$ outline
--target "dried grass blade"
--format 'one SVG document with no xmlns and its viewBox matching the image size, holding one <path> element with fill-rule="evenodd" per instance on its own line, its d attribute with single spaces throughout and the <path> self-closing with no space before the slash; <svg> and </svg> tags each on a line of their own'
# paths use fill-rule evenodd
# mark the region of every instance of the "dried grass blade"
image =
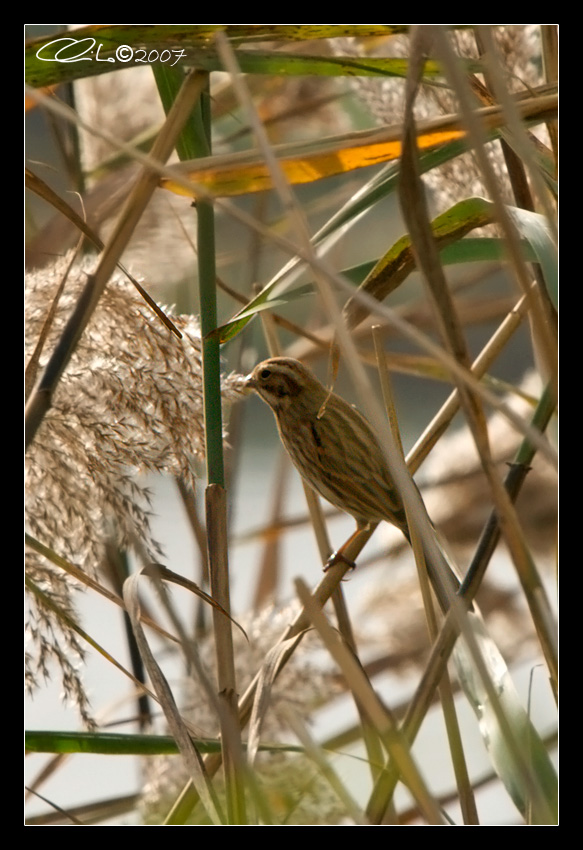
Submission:
<svg viewBox="0 0 583 850">
<path fill-rule="evenodd" d="M 151 651 L 140 621 L 140 607 L 138 595 L 139 572 L 124 581 L 124 597 L 140 653 L 166 717 L 170 730 L 179 748 L 189 775 L 199 795 L 200 800 L 213 824 L 219 825 L 225 822 L 221 814 L 219 804 L 209 779 L 206 775 L 201 757 L 193 743 L 190 733 L 182 718 L 167 681 Z"/>
<path fill-rule="evenodd" d="M 248 641 L 248 636 L 242 627 L 212 596 L 207 593 L 194 582 L 174 572 L 160 564 L 149 564 L 143 568 L 144 575 L 155 575 L 162 580 L 178 585 L 188 590 L 220 612 L 238 628 Z"/>
<path fill-rule="evenodd" d="M 372 687 L 359 661 L 328 622 L 323 613 L 314 603 L 306 585 L 299 579 L 295 582 L 298 595 L 308 615 L 321 637 L 327 649 L 342 670 L 353 693 L 358 702 L 367 713 L 388 752 L 398 766 L 403 780 L 417 801 L 428 823 L 435 825 L 442 824 L 442 819 L 438 806 L 428 790 L 411 755 L 409 747 L 388 710 L 381 702 Z"/>
<path fill-rule="evenodd" d="M 259 747 L 261 726 L 269 705 L 272 687 L 282 667 L 301 640 L 304 633 L 302 632 L 294 637 L 279 643 L 272 648 L 267 654 L 258 675 L 249 725 L 249 733 L 247 747 L 248 765 L 253 765 Z"/>
</svg>

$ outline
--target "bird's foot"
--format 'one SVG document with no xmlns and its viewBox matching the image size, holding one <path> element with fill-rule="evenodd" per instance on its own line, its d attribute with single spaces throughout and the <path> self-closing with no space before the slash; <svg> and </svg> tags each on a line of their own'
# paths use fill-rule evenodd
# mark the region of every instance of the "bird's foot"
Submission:
<svg viewBox="0 0 583 850">
<path fill-rule="evenodd" d="M 348 558 L 343 554 L 342 550 L 339 550 L 330 556 L 323 567 L 324 573 L 334 566 L 339 563 L 343 563 L 349 567 L 352 570 L 356 568 L 356 563 Z"/>
</svg>

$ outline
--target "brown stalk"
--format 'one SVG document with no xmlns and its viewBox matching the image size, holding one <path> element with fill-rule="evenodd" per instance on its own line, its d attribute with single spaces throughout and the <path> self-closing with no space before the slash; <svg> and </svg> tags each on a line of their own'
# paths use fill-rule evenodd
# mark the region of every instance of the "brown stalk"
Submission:
<svg viewBox="0 0 583 850">
<path fill-rule="evenodd" d="M 444 342 L 446 349 L 458 362 L 469 366 L 469 360 L 463 335 L 440 261 L 431 230 L 424 193 L 418 170 L 413 105 L 424 54 L 428 50 L 427 37 L 435 35 L 436 41 L 442 41 L 442 52 L 449 56 L 449 49 L 439 27 L 421 28 L 416 31 L 412 42 L 411 61 L 412 74 L 408 79 L 408 85 L 403 148 L 401 193 L 403 212 L 412 240 L 418 261 Z M 514 508 L 495 468 L 490 449 L 484 413 L 477 395 L 456 380 L 461 403 L 483 467 L 500 520 L 503 533 L 528 600 L 536 624 L 551 624 L 553 620 L 548 600 L 535 578 L 536 572 Z M 553 681 L 557 676 L 556 636 L 550 626 L 538 635 Z M 538 592 L 529 592 L 536 585 Z M 527 296 L 531 296 L 529 284 Z"/>
<path fill-rule="evenodd" d="M 339 635 L 330 625 L 320 607 L 316 605 L 305 584 L 299 578 L 296 582 L 297 592 L 310 620 L 319 633 L 328 651 L 342 670 L 357 701 L 363 708 L 382 741 L 388 753 L 398 765 L 404 782 L 415 797 L 429 824 L 438 825 L 442 823 L 442 818 L 438 807 L 427 789 L 411 755 L 409 746 L 399 731 L 398 725 L 390 711 L 382 702 L 372 687 L 358 659 Z"/>
<path fill-rule="evenodd" d="M 438 686 L 452 761 L 457 784 L 464 823 L 471 824 L 478 824 L 478 813 L 464 754 L 460 730 L 457 718 L 451 683 L 446 668 Z M 427 623 L 429 638 L 433 644 L 438 634 L 438 622 L 421 540 L 419 539 L 414 522 L 408 522 Z M 382 341 L 377 329 L 373 328 L 373 336 L 377 357 L 377 362 L 388 419 L 395 439 L 402 453 L 403 451 L 390 378 L 383 354 Z"/>
</svg>

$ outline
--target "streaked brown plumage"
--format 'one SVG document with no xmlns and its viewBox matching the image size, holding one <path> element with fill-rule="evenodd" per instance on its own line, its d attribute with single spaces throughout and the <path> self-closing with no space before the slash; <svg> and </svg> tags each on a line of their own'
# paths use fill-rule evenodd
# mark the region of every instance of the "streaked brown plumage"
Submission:
<svg viewBox="0 0 583 850">
<path fill-rule="evenodd" d="M 247 385 L 256 391 L 274 412 L 281 439 L 292 461 L 306 482 L 316 491 L 335 506 L 353 516 L 359 528 L 385 520 L 395 525 L 409 538 L 405 514 L 400 497 L 392 483 L 384 456 L 371 426 L 359 412 L 336 394 L 330 394 L 314 375 L 296 359 L 277 356 L 259 363 L 247 380 Z M 325 410 L 319 415 L 325 401 Z"/>
</svg>

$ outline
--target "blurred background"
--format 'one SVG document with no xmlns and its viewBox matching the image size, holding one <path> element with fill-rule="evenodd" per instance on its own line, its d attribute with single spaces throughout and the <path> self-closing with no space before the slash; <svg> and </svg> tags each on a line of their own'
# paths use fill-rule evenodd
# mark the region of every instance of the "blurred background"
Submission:
<svg viewBox="0 0 583 850">
<path fill-rule="evenodd" d="M 284 629 L 295 603 L 294 578 L 300 575 L 311 587 L 321 579 L 321 564 L 301 482 L 281 450 L 272 413 L 256 397 L 224 405 L 229 516 L 229 562 L 233 616 L 251 636 L 252 649 L 242 643 L 241 681 L 252 675 L 265 648 Z M 164 117 L 151 68 L 136 66 L 59 85 L 50 95 L 73 107 L 85 126 L 76 126 L 31 103 L 25 118 L 26 164 L 106 241 L 140 166 L 91 131 L 92 127 L 147 150 Z M 382 524 L 343 585 L 361 657 L 385 702 L 398 713 L 411 696 L 427 653 L 427 636 L 412 554 L 396 530 Z M 273 74 L 247 76 L 254 102 L 272 145 L 311 142 L 401 121 L 405 81 L 394 77 L 298 76 Z M 146 782 L 153 811 L 169 774 L 161 767 L 158 775 L 136 758 L 86 755 L 54 758 L 39 754 L 26 757 L 27 786 L 36 790 L 25 802 L 28 821 L 49 811 L 46 799 L 66 809 L 107 799 L 113 823 L 133 823 L 136 800 Z M 173 316 L 198 315 L 195 209 L 190 199 L 158 187 L 122 259 L 152 297 Z M 450 544 L 462 571 L 466 568 L 491 507 L 483 477 L 461 416 L 456 419 L 416 477 L 431 516 Z M 515 572 L 502 544 L 492 561 L 478 601 L 540 735 L 554 737 L 555 707 L 535 635 Z M 204 580 L 204 461 L 196 458 L 197 489 L 187 501 L 174 474 L 138 470 L 139 483 L 151 493 L 151 537 L 160 545 L 166 567 L 197 582 Z M 371 779 L 351 748 L 356 711 L 340 677 L 316 642 L 306 642 L 305 656 L 287 685 L 289 699 L 313 676 L 311 732 L 320 741 L 346 736 L 335 765 L 361 806 L 366 802 Z M 217 206 L 215 219 L 219 326 L 229 321 L 246 302 L 278 274 L 290 257 Z M 471 358 L 478 355 L 518 298 L 517 284 L 503 263 L 489 262 L 448 265 L 447 277 L 463 320 Z M 452 390 L 450 384 L 418 366 L 419 348 L 385 324 L 382 337 L 392 370 L 396 407 L 405 453 L 413 446 Z M 377 261 L 405 232 L 397 192 L 391 192 L 343 227 L 325 257 L 338 272 Z M 313 286 L 303 297 L 281 301 L 273 310 L 281 350 L 308 363 L 325 383 L 329 377 L 330 324 Z M 548 462 L 537 459 L 519 502 L 520 519 L 551 599 L 555 600 L 556 480 Z M 79 235 L 74 225 L 34 191 L 26 191 L 26 270 L 40 276 L 77 245 Z M 524 321 L 488 372 L 491 385 L 526 417 L 542 387 L 529 325 Z M 99 728 L 135 730 L 135 691 L 110 663 L 90 649 L 81 675 Z M 293 188 L 311 234 L 315 234 L 388 166 L 363 167 Z M 521 823 L 515 808 L 495 780 L 473 713 L 459 700 L 460 722 L 483 823 Z M 425 723 L 414 749 L 430 786 L 455 821 L 461 817 L 438 706 Z M 230 154 L 257 146 L 226 74 L 212 73 L 213 154 Z M 292 55 L 407 56 L 407 35 L 249 44 L 248 52 L 266 47 Z M 543 82 L 541 26 L 497 27 L 509 82 L 523 88 Z M 122 615 L 94 593 L 75 593 L 75 603 L 84 629 L 127 667 L 131 662 Z M 63 701 L 61 676 L 53 666 L 26 702 L 26 729 L 79 729 L 78 708 Z M 424 177 L 431 215 L 438 215 L 458 200 L 487 193 L 469 156 Z M 269 354 L 260 315 L 221 349 L 224 375 L 244 375 Z M 414 271 L 388 299 L 388 305 L 435 341 L 438 337 L 420 276 Z M 277 233 L 289 235 L 289 223 L 275 191 L 229 197 L 229 202 Z M 166 676 L 187 705 L 193 699 L 195 725 L 201 718 L 182 659 L 161 644 Z M 501 468 L 513 458 L 520 438 L 503 417 L 493 413 L 490 438 Z M 208 613 L 188 595 L 174 589 L 172 600 L 195 634 L 204 634 Z M 353 520 L 323 504 L 334 549 L 353 532 Z M 453 110 L 443 90 L 430 90 L 420 100 L 419 119 Z M 371 378 L 378 387 L 370 332 L 371 319 L 354 332 L 359 349 L 369 360 Z M 70 25 L 26 25 L 26 40 L 64 33 Z M 334 390 L 353 402 L 357 398 L 341 360 Z M 455 34 L 460 53 L 477 51 L 473 32 Z M 300 823 L 319 823 L 307 805 L 298 818 Z M 406 812 L 412 799 L 400 788 L 398 809 Z M 297 277 L 297 284 L 311 284 L 309 270 Z M 331 805 L 330 822 L 342 824 Z M 500 152 L 491 150 L 503 175 Z M 337 292 L 340 307 L 347 294 Z"/>
</svg>

